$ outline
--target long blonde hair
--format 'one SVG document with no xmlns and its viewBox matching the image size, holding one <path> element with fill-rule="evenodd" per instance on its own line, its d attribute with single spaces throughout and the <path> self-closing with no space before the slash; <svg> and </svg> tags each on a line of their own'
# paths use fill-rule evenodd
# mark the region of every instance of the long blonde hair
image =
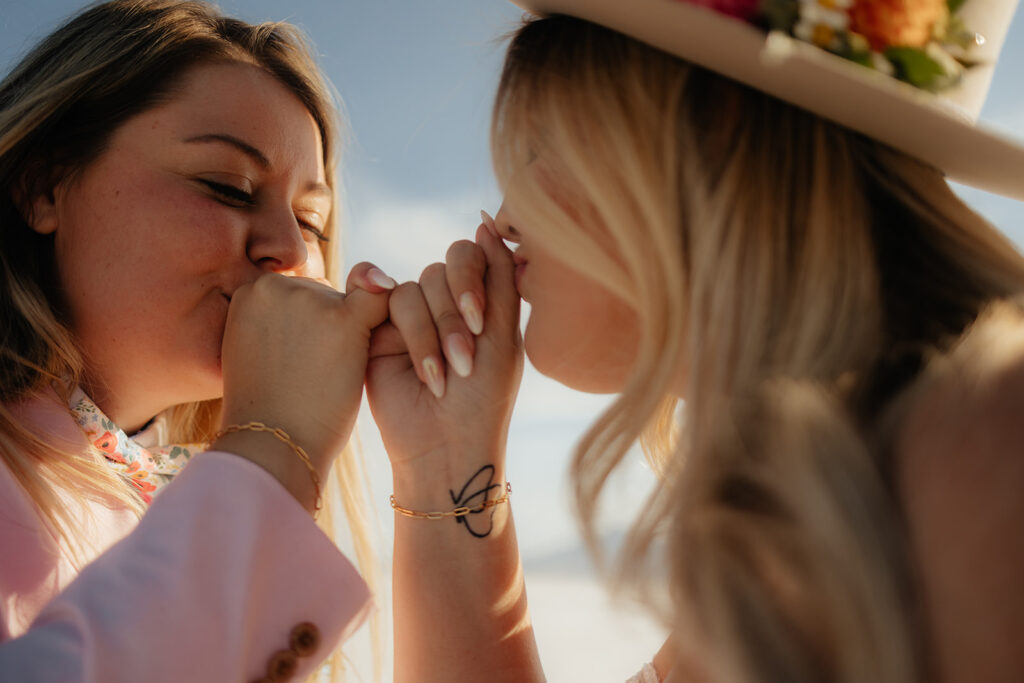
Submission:
<svg viewBox="0 0 1024 683">
<path fill-rule="evenodd" d="M 935 169 L 821 118 L 611 31 L 576 18 L 554 16 L 530 21 L 513 36 L 497 96 L 492 125 L 492 154 L 506 200 L 545 248 L 621 295 L 636 309 L 643 332 L 635 367 L 621 394 L 581 440 L 571 470 L 585 538 L 600 557 L 593 521 L 604 483 L 639 441 L 662 477 L 626 540 L 616 572 L 620 584 L 644 586 L 659 572 L 657 539 L 664 538 L 674 610 L 666 616 L 709 681 L 923 681 L 927 667 L 899 507 L 890 479 L 888 445 L 877 438 L 878 421 L 887 404 L 916 378 L 929 355 L 947 350 L 989 303 L 1024 291 L 1024 260 L 1004 237 L 962 203 Z"/>
<path fill-rule="evenodd" d="M 74 548 L 79 523 L 58 497 L 58 488 L 87 498 L 97 496 L 113 500 L 142 514 L 142 503 L 125 482 L 106 468 L 70 453 L 55 455 L 53 443 L 23 426 L 8 406 L 53 387 L 65 403 L 83 376 L 84 366 L 65 316 L 54 269 L 52 236 L 38 235 L 27 225 L 23 198 L 46 192 L 64 175 L 83 168 L 102 153 L 112 133 L 126 120 L 152 107 L 171 92 L 177 80 L 190 66 L 213 61 L 243 61 L 260 66 L 290 89 L 307 106 L 322 135 L 326 183 L 337 191 L 336 159 L 341 129 L 334 97 L 301 33 L 286 23 L 252 25 L 223 15 L 208 3 L 169 0 L 116 0 L 90 7 L 64 24 L 32 50 L 0 84 L 0 271 L 0 315 L 6 331 L 0 351 L 0 457 L 35 504 L 43 521 L 65 545 Z M 365 482 L 355 450 L 347 448 L 334 466 L 335 475 L 324 502 L 341 499 L 358 563 L 373 589 L 377 573 L 366 520 Z M 207 442 L 219 426 L 220 400 L 177 406 L 167 414 L 172 441 Z M 340 253 L 325 253 L 329 277 L 336 282 Z M 322 515 L 324 530 L 333 532 L 335 514 Z M 336 211 L 331 213 L 325 233 L 336 233 Z"/>
</svg>

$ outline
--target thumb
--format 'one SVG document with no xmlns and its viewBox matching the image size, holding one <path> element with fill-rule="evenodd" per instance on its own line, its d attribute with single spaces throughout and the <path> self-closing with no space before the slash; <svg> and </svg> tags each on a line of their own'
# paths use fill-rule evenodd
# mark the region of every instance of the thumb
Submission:
<svg viewBox="0 0 1024 683">
<path fill-rule="evenodd" d="M 361 262 L 353 267 L 346 278 L 345 291 L 350 292 L 357 288 L 374 293 L 378 293 L 393 290 L 397 284 L 394 279 L 385 274 L 380 268 L 369 262 Z"/>
<path fill-rule="evenodd" d="M 397 283 L 371 262 L 361 262 L 351 269 L 346 279 L 346 301 L 350 306 L 353 313 L 365 329 L 370 330 L 379 326 L 388 318 L 388 302 L 391 292 Z"/>
<path fill-rule="evenodd" d="M 345 297 L 346 306 L 361 328 L 369 332 L 386 321 L 389 316 L 389 305 L 390 291 L 385 291 L 381 293 L 372 293 L 356 288 L 347 293 Z"/>
</svg>

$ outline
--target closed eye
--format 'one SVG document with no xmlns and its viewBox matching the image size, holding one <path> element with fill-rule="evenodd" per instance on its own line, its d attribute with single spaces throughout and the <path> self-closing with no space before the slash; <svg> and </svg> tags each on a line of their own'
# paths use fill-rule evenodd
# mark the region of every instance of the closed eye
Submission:
<svg viewBox="0 0 1024 683">
<path fill-rule="evenodd" d="M 256 198 L 250 193 L 231 185 L 201 178 L 197 180 L 212 192 L 217 200 L 229 206 L 237 208 L 247 208 L 256 205 Z M 322 244 L 330 241 L 323 231 L 312 223 L 297 216 L 296 220 L 301 228 L 309 233 L 316 240 Z"/>
<path fill-rule="evenodd" d="M 331 239 L 327 237 L 321 229 L 310 223 L 298 217 L 296 219 L 301 228 L 309 232 L 319 243 L 327 243 Z"/>
<path fill-rule="evenodd" d="M 217 199 L 231 206 L 240 207 L 249 207 L 255 205 L 255 198 L 250 193 L 233 186 L 217 182 L 199 178 L 199 182 L 213 192 Z"/>
</svg>

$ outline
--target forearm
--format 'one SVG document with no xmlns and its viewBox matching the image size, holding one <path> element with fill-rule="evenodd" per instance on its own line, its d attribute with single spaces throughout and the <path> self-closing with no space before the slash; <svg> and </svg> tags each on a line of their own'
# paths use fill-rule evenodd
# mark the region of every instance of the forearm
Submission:
<svg viewBox="0 0 1024 683">
<path fill-rule="evenodd" d="M 0 643 L 0 681 L 109 683 L 147 681 L 187 681 L 194 683 L 253 680 L 265 676 L 272 657 L 290 647 L 290 632 L 301 623 L 312 622 L 321 634 L 315 652 L 296 658 L 299 679 L 315 672 L 333 647 L 361 624 L 372 608 L 367 587 L 349 562 L 272 478 L 238 457 L 225 453 L 200 453 L 156 499 L 134 531 L 88 564 L 70 585 L 41 610 L 25 635 Z M 160 634 L 173 634 L 173 647 L 163 645 Z"/>
<path fill-rule="evenodd" d="M 544 680 L 528 611 L 510 500 L 457 521 L 452 516 L 432 521 L 395 514 L 394 584 L 395 676 L 396 683 L 442 681 L 449 683 L 484 680 L 526 682 Z M 471 508 L 486 499 L 493 500 L 505 494 L 505 473 L 501 462 L 395 470 L 395 499 L 400 506 L 420 511 L 447 511 L 464 504 Z M 485 491 L 469 501 L 466 497 Z"/>
</svg>

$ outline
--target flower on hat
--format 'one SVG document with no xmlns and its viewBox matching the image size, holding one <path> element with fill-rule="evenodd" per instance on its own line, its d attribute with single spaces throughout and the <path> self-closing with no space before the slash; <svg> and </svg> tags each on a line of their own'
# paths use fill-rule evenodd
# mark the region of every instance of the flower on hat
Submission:
<svg viewBox="0 0 1024 683">
<path fill-rule="evenodd" d="M 689 0 L 720 12 L 745 19 L 770 30 L 781 31 L 797 39 L 923 89 L 938 91 L 956 84 L 969 64 L 969 48 L 984 41 L 981 36 L 968 30 L 957 13 L 966 0 L 760 0 L 753 18 L 720 5 L 730 5 L 744 0 Z"/>
<path fill-rule="evenodd" d="M 947 0 L 860 0 L 849 7 L 850 29 L 865 37 L 874 51 L 883 52 L 890 46 L 924 48 L 937 36 L 942 36 L 949 19 L 949 8 Z"/>
<path fill-rule="evenodd" d="M 850 19 L 848 11 L 854 0 L 798 0 L 798 19 L 792 30 L 794 36 L 803 41 L 812 43 L 822 48 L 835 52 L 842 48 L 841 38 L 849 29 Z"/>
<path fill-rule="evenodd" d="M 800 40 L 812 43 L 841 56 L 920 88 L 935 92 L 958 84 L 966 66 L 970 47 L 983 42 L 981 36 L 968 30 L 957 13 L 965 0 L 817 0 L 818 7 L 811 7 L 811 0 L 761 0 L 770 28 L 785 31 Z M 796 11 L 787 16 L 778 6 L 797 2 Z M 837 17 L 838 12 L 845 15 L 845 22 Z M 828 2 L 824 12 L 819 6 Z"/>
</svg>

